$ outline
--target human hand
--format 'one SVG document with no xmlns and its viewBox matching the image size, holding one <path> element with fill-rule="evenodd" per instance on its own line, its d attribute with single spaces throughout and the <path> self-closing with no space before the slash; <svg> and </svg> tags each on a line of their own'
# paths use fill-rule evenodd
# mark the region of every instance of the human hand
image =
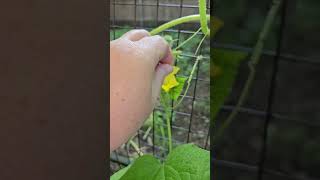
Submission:
<svg viewBox="0 0 320 180">
<path fill-rule="evenodd" d="M 110 45 L 110 119 L 110 150 L 112 151 L 122 144 L 140 128 L 144 121 L 150 114 L 159 96 L 164 78 L 173 70 L 171 65 L 173 62 L 173 58 L 169 46 L 164 39 L 159 36 L 151 36 L 146 30 L 134 30 L 127 33 L 120 38 L 111 42 Z"/>
</svg>

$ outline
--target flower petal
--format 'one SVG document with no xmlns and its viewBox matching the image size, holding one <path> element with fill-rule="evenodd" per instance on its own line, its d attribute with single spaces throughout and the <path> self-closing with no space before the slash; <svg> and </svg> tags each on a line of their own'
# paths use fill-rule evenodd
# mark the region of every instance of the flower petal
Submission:
<svg viewBox="0 0 320 180">
<path fill-rule="evenodd" d="M 174 68 L 172 72 L 164 79 L 164 84 L 163 82 L 162 88 L 165 92 L 169 92 L 170 90 L 171 89 L 179 85 L 178 81 L 177 81 L 175 76 L 178 72 L 181 69 L 178 67 L 174 66 Z"/>
</svg>

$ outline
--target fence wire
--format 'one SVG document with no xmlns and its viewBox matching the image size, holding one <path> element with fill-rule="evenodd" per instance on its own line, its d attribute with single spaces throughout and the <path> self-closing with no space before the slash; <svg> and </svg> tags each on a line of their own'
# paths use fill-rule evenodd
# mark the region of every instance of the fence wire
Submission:
<svg viewBox="0 0 320 180">
<path fill-rule="evenodd" d="M 206 40 L 200 50 L 204 58 L 198 65 L 189 90 L 180 107 L 172 112 L 171 122 L 172 136 L 174 145 L 189 143 L 194 143 L 203 148 L 209 150 L 210 146 L 210 140 L 209 127 L 210 115 L 209 110 L 205 110 L 210 108 L 209 91 L 210 80 L 209 73 L 210 67 L 209 40 Z M 150 30 L 170 20 L 187 15 L 198 13 L 198 9 L 197 2 L 190 0 L 110 0 L 111 11 L 110 18 L 111 23 L 110 36 L 110 40 L 118 38 L 120 31 L 126 31 L 130 29 L 143 29 Z M 158 105 L 153 113 L 152 129 L 141 128 L 137 133 L 133 140 L 137 144 L 139 149 L 144 153 L 152 154 L 162 160 L 168 152 L 167 147 L 162 146 L 162 142 L 166 142 L 167 138 L 156 132 L 156 118 L 163 118 L 163 109 Z M 111 153 L 110 171 L 115 172 L 133 161 L 138 155 L 134 148 L 128 143 Z M 164 31 L 161 35 L 169 34 L 173 36 L 177 39 L 176 46 L 184 39 L 190 36 L 200 27 L 199 23 L 189 23 L 186 25 L 180 25 Z M 180 61 L 175 63 L 179 66 L 188 64 L 192 67 L 197 57 L 189 53 L 183 53 Z M 188 74 L 181 73 L 177 75 L 186 78 Z M 161 126 L 165 129 L 168 128 L 164 122 Z M 206 46 L 206 51 L 203 50 L 203 46 Z M 211 8 L 208 5 L 208 13 Z M 182 67 L 180 71 L 185 71 Z M 199 36 L 203 35 L 200 31 Z M 206 3 L 210 4 L 209 0 Z"/>
<path fill-rule="evenodd" d="M 277 37 L 275 50 L 263 50 L 263 58 L 269 59 L 272 58 L 271 65 L 267 68 L 271 72 L 264 81 L 268 81 L 269 84 L 266 89 L 266 93 L 262 95 L 266 97 L 266 106 L 260 106 L 256 104 L 248 104 L 240 109 L 239 119 L 244 119 L 248 117 L 262 124 L 262 126 L 251 131 L 259 131 L 259 137 L 256 155 L 247 153 L 254 160 L 246 161 L 242 159 L 221 159 L 223 151 L 229 151 L 228 147 L 219 147 L 218 151 L 212 159 L 214 163 L 215 174 L 212 176 L 226 179 L 241 179 L 241 177 L 247 177 L 246 179 L 259 180 L 263 179 L 313 180 L 320 179 L 319 177 L 305 176 L 298 172 L 294 173 L 292 171 L 279 168 L 270 167 L 269 159 L 271 148 L 276 149 L 282 147 L 270 147 L 269 143 L 271 136 L 272 128 L 270 124 L 275 123 L 284 123 L 297 124 L 298 128 L 305 127 L 315 129 L 320 127 L 319 120 L 312 121 L 299 117 L 293 117 L 284 113 L 280 113 L 275 111 L 277 107 L 275 100 L 278 94 L 277 80 L 282 72 L 279 68 L 279 64 L 284 63 L 294 66 L 293 64 L 310 66 L 320 69 L 320 62 L 318 58 L 304 56 L 300 56 L 286 52 L 283 48 L 283 41 L 286 30 L 288 15 L 288 7 L 293 1 L 283 0 L 284 4 L 279 14 L 279 29 L 275 32 Z M 144 29 L 151 30 L 166 21 L 163 15 L 164 9 L 175 8 L 174 19 L 184 15 L 191 14 L 197 10 L 196 1 L 176 0 L 111 0 L 110 4 L 112 9 L 111 20 L 111 27 L 112 37 L 117 38 L 116 34 L 117 30 L 132 28 Z M 202 143 L 196 142 L 200 146 L 209 150 L 209 133 L 208 129 L 201 129 L 193 128 L 193 122 L 200 118 L 209 119 L 209 115 L 206 114 L 199 118 L 195 112 L 195 102 L 204 102 L 208 107 L 210 102 L 208 96 L 202 97 L 197 94 L 199 83 L 205 83 L 209 86 L 209 77 L 204 76 L 200 76 L 199 71 L 203 66 L 199 65 L 197 73 L 193 80 L 194 84 L 185 100 L 187 105 L 191 105 L 191 108 L 184 107 L 175 112 L 177 117 L 182 117 L 187 119 L 187 124 L 177 124 L 173 122 L 171 127 L 173 131 L 182 133 L 184 138 L 174 138 L 174 144 L 180 144 L 195 141 L 190 137 L 196 136 L 206 141 Z M 140 129 L 134 140 L 142 151 L 153 154 L 155 157 L 164 158 L 159 152 L 167 151 L 167 149 L 155 143 L 156 139 L 161 139 L 166 140 L 166 137 L 159 136 L 154 131 L 154 125 L 150 134 L 151 138 L 147 142 L 143 137 L 146 133 L 146 129 Z M 111 155 L 111 173 L 124 166 L 128 165 L 136 155 L 132 147 L 128 145 L 124 145 Z M 241 51 L 251 53 L 253 47 L 229 43 L 221 43 L 220 41 L 211 43 L 212 47 Z M 181 35 L 190 35 L 195 31 L 190 29 L 192 26 L 180 26 L 177 28 L 165 30 L 165 33 L 175 33 L 180 40 Z M 223 107 L 218 120 L 223 119 L 224 115 L 229 113 L 235 108 L 232 102 Z M 123 11 L 129 12 L 133 8 L 132 19 L 121 20 L 116 12 Z M 183 54 L 189 60 L 194 61 L 195 57 L 189 54 Z M 146 16 L 148 8 L 155 14 L 149 17 Z M 223 2 L 216 3 L 215 8 L 221 8 Z M 154 113 L 162 110 L 159 106 Z M 209 127 L 209 122 L 205 122 L 204 126 Z M 210 61 L 210 57 L 206 57 L 206 61 Z M 242 131 L 250 131 L 250 129 L 242 129 Z M 235 172 L 236 176 L 230 176 Z M 247 123 L 256 123 L 251 121 Z M 206 4 L 210 4 L 209 0 Z M 148 23 L 144 22 L 152 21 Z"/>
</svg>

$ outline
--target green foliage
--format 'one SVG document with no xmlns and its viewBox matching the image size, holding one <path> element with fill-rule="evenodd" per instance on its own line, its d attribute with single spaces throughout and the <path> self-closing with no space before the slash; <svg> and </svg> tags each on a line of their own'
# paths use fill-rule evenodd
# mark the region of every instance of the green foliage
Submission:
<svg viewBox="0 0 320 180">
<path fill-rule="evenodd" d="M 161 104 L 164 108 L 166 121 L 169 152 L 166 162 L 162 163 L 154 157 L 150 155 L 144 155 L 138 158 L 128 167 L 119 171 L 110 178 L 113 180 L 188 180 L 210 180 L 210 153 L 192 144 L 187 144 L 179 146 L 172 151 L 171 125 L 170 122 L 173 115 L 172 110 L 176 107 L 173 107 L 171 101 L 177 101 L 184 88 L 186 82 L 188 83 L 183 95 L 178 104 L 178 106 L 185 96 L 190 86 L 190 83 L 199 61 L 204 57 L 198 54 L 200 47 L 207 36 L 205 36 L 199 41 L 189 41 L 195 37 L 199 31 L 196 31 L 194 35 L 188 38 L 183 43 L 179 44 L 182 46 L 189 43 L 196 44 L 197 46 L 195 53 L 190 55 L 196 56 L 196 60 L 192 67 L 188 78 L 184 77 L 180 77 L 168 76 L 174 80 L 172 81 L 164 81 L 175 85 L 169 86 L 171 88 L 168 93 L 161 92 Z M 173 20 L 151 31 L 151 34 L 154 35 L 170 27 L 186 22 L 196 20 L 201 20 L 201 25 L 203 32 L 208 36 L 210 29 L 208 29 L 206 19 L 210 17 L 206 13 L 206 5 L 205 0 L 199 0 L 199 4 L 200 15 L 195 15 L 187 16 Z M 184 50 L 179 46 L 172 50 L 177 61 L 182 58 L 182 53 Z M 165 35 L 164 37 L 172 48 L 176 39 L 169 35 Z M 158 122 L 154 122 L 155 117 L 151 116 L 144 125 L 151 127 L 153 123 L 159 124 Z M 111 39 L 115 39 L 125 32 L 112 33 L 114 34 L 110 34 Z M 160 126 L 162 137 L 165 137 L 161 124 Z M 188 52 L 193 52 L 194 49 Z"/>
<path fill-rule="evenodd" d="M 210 155 L 209 151 L 204 150 L 192 144 L 186 144 L 178 147 L 171 152 L 168 156 L 164 163 L 162 163 L 151 155 L 145 155 L 140 157 L 134 161 L 132 165 L 124 170 L 120 170 L 111 177 L 111 180 L 170 180 L 210 180 Z"/>
<path fill-rule="evenodd" d="M 184 77 L 176 77 L 176 79 L 179 84 L 179 85 L 173 88 L 168 92 L 170 97 L 170 99 L 175 100 L 177 100 L 180 95 L 182 92 L 184 85 L 188 78 Z"/>
<path fill-rule="evenodd" d="M 145 121 L 143 126 L 146 127 L 148 127 L 153 126 L 153 122 L 154 120 L 156 125 L 157 124 L 161 123 L 162 119 L 161 112 L 157 111 L 154 111 L 154 113 L 151 113 L 147 120 Z"/>
<path fill-rule="evenodd" d="M 163 175 L 162 177 L 163 171 L 163 167 L 159 161 L 151 155 L 145 155 L 136 159 L 129 169 L 118 179 L 123 180 L 150 180 L 148 179 L 152 180 L 163 179 Z M 117 174 L 116 172 L 115 176 Z"/>
<path fill-rule="evenodd" d="M 186 144 L 181 146 L 180 146 L 175 149 L 169 154 L 165 163 L 165 164 L 174 168 L 180 175 L 181 176 L 186 175 L 192 177 L 189 179 L 196 180 L 203 180 L 210 179 L 209 175 L 210 169 L 210 155 L 209 151 L 204 150 L 200 148 L 199 148 L 193 144 Z"/>
<path fill-rule="evenodd" d="M 131 165 L 128 166 L 120 170 L 111 176 L 110 180 L 118 180 L 128 171 L 131 166 Z"/>
</svg>

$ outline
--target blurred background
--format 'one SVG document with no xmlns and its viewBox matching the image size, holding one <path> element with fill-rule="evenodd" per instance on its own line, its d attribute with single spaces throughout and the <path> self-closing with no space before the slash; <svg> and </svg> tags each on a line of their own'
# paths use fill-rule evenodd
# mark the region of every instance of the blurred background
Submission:
<svg viewBox="0 0 320 180">
<path fill-rule="evenodd" d="M 231 125 L 226 131 L 222 139 L 214 148 L 214 176 L 216 180 L 255 180 L 259 179 L 272 180 L 312 180 L 320 179 L 320 80 L 320 20 L 320 0 L 288 0 L 284 1 L 286 9 L 280 9 L 271 32 L 267 39 L 261 60 L 257 68 L 257 74 L 247 101 Z M 212 46 L 217 49 L 224 49 L 251 53 L 259 34 L 272 1 L 268 0 L 214 0 L 213 15 L 218 17 L 224 22 L 224 26 L 214 39 Z M 217 129 L 233 109 L 238 100 L 249 72 L 248 58 L 241 62 L 232 90 L 217 118 Z M 269 104 L 271 119 L 266 122 L 266 112 Z M 272 76 L 276 78 L 272 85 Z M 275 95 L 270 98 L 271 92 Z M 264 151 L 262 145 L 266 145 Z M 278 69 L 274 70 L 277 65 Z"/>
</svg>

